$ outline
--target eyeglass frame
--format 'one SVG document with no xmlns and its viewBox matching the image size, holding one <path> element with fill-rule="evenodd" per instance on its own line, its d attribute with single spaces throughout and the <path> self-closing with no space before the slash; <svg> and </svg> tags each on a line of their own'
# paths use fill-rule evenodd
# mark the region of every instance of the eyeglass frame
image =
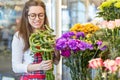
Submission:
<svg viewBox="0 0 120 80">
<path fill-rule="evenodd" d="M 28 15 L 28 16 L 31 20 L 35 20 L 37 16 L 39 16 L 37 17 L 41 20 L 45 18 L 45 13 L 38 13 L 40 14 L 31 13 L 29 14 Z M 32 19 L 30 16 L 32 16 L 32 14 L 34 14 L 35 17 Z M 43 17 L 42 15 L 43 18 L 39 17 L 41 14 L 43 14 Z"/>
</svg>

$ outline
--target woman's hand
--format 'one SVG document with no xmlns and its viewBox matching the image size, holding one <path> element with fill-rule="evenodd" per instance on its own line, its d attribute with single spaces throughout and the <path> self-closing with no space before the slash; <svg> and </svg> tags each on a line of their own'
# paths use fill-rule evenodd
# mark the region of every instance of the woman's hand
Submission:
<svg viewBox="0 0 120 80">
<path fill-rule="evenodd" d="M 44 60 L 40 63 L 39 68 L 41 70 L 48 70 L 52 69 L 52 60 Z"/>
<path fill-rule="evenodd" d="M 53 56 L 54 56 L 53 59 L 53 63 L 57 65 L 59 63 L 60 59 L 60 52 L 56 50 L 55 49 Z"/>
</svg>

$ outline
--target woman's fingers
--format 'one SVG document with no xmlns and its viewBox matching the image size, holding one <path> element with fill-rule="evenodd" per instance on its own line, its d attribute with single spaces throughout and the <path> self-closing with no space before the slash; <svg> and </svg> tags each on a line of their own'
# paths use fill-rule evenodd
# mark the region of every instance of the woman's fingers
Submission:
<svg viewBox="0 0 120 80">
<path fill-rule="evenodd" d="M 51 63 L 50 65 L 47 66 L 47 65 L 42 68 L 45 70 L 50 70 L 52 67 Z"/>
<path fill-rule="evenodd" d="M 41 61 L 45 64 L 50 63 L 52 63 L 52 60 L 47 60 L 45 61 Z"/>
<path fill-rule="evenodd" d="M 45 60 L 47 61 L 42 61 L 40 64 L 40 70 L 48 70 L 52 68 L 52 61 L 50 60 Z"/>
</svg>

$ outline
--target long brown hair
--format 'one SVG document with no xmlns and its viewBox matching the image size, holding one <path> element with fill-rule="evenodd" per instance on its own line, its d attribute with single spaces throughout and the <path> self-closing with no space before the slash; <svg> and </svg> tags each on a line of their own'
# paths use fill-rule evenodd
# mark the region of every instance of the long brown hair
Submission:
<svg viewBox="0 0 120 80">
<path fill-rule="evenodd" d="M 32 6 L 40 6 L 44 9 L 45 13 L 44 25 L 45 24 L 50 25 L 48 23 L 48 19 L 46 13 L 46 7 L 44 3 L 40 0 L 30 0 L 26 2 L 24 7 L 23 10 L 22 14 L 21 21 L 18 31 L 19 31 L 19 36 L 21 36 L 23 38 L 25 46 L 24 45 L 24 50 L 22 51 L 25 51 L 30 47 L 29 42 L 29 38 L 31 34 L 32 32 L 33 34 L 33 30 L 31 25 L 29 24 L 28 19 L 28 15 L 29 7 Z"/>
</svg>

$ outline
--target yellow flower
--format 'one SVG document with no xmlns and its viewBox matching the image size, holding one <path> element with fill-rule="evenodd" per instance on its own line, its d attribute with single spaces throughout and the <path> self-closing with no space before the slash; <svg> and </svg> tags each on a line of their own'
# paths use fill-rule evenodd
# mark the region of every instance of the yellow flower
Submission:
<svg viewBox="0 0 120 80">
<path fill-rule="evenodd" d="M 93 35 L 91 34 L 87 34 L 86 37 L 89 38 Z"/>
<path fill-rule="evenodd" d="M 110 1 L 105 1 L 107 2 L 103 2 L 102 5 L 101 4 L 98 8 L 101 10 L 104 10 L 105 7 L 110 7 L 110 6 L 112 2 Z"/>
<path fill-rule="evenodd" d="M 70 30 L 71 31 L 77 31 L 78 29 L 82 27 L 83 26 L 79 23 L 78 23 L 74 25 L 73 26 Z"/>
<path fill-rule="evenodd" d="M 91 23 L 88 23 L 84 25 L 86 30 L 87 30 L 87 33 L 93 33 L 98 30 L 99 30 L 99 27 Z"/>
<path fill-rule="evenodd" d="M 81 24 L 78 23 L 74 25 L 73 26 L 70 30 L 70 31 L 75 32 L 84 32 L 86 34 L 93 33 L 98 30 L 99 30 L 99 27 L 91 23 Z"/>
<path fill-rule="evenodd" d="M 120 8 L 120 1 L 114 4 L 114 5 L 116 8 Z"/>
<path fill-rule="evenodd" d="M 120 0 L 108 0 L 104 2 L 98 7 L 99 12 L 98 10 L 97 15 L 98 13 L 97 17 L 102 17 L 103 19 L 108 21 L 111 20 L 119 19 L 120 17 L 119 13 L 120 15 Z"/>
<path fill-rule="evenodd" d="M 116 1 L 120 1 L 120 0 L 108 0 L 106 1 L 115 2 Z"/>
</svg>

